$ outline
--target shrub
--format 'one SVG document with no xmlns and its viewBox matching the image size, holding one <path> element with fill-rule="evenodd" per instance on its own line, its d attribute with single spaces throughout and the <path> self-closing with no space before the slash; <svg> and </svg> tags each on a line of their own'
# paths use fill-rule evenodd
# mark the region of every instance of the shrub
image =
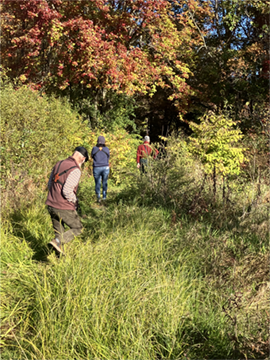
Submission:
<svg viewBox="0 0 270 360">
<path fill-rule="evenodd" d="M 206 174 L 216 173 L 216 175 L 220 174 L 224 175 L 233 174 L 240 174 L 240 164 L 244 162 L 243 148 L 240 147 L 238 143 L 243 137 L 243 135 L 239 129 L 235 128 L 236 123 L 223 114 L 219 115 L 210 112 L 201 119 L 201 123 L 197 124 L 193 122 L 189 124 L 194 133 L 190 139 L 189 148 L 192 153 L 199 156 L 204 166 L 204 170 Z"/>
<path fill-rule="evenodd" d="M 184 206 L 187 210 L 189 204 L 198 188 L 198 185 L 201 181 L 203 177 L 202 165 L 194 159 L 188 150 L 186 139 L 182 136 L 176 137 L 173 135 L 167 138 L 162 137 L 161 139 L 165 141 L 166 145 L 159 144 L 159 149 L 160 151 L 157 159 L 155 160 L 150 157 L 148 160 L 149 164 L 147 168 L 147 173 L 138 182 L 139 190 L 145 200 L 146 201 L 155 202 L 163 205 L 175 207 L 180 207 Z"/>
<path fill-rule="evenodd" d="M 12 196 L 13 192 L 20 193 L 24 190 L 28 190 L 31 192 L 37 183 L 42 184 L 49 174 L 54 163 L 62 157 L 66 157 L 76 146 L 84 143 L 84 139 L 87 133 L 88 129 L 86 125 L 82 123 L 80 117 L 71 108 L 68 104 L 54 98 L 49 99 L 46 95 L 41 96 L 36 92 L 25 86 L 14 89 L 12 85 L 8 83 L 2 83 L 2 90 L 1 113 L 2 114 L 1 135 L 2 140 L 1 147 L 1 156 L 2 160 L 1 175 L 1 184 L 3 192 L 6 196 Z"/>
<path fill-rule="evenodd" d="M 1 135 L 2 139 L 1 148 L 2 165 L 1 170 L 2 203 L 4 207 L 8 202 L 10 208 L 19 206 L 22 199 L 27 199 L 31 193 L 31 199 L 38 186 L 45 190 L 50 172 L 56 162 L 70 155 L 76 146 L 80 145 L 84 146 L 91 152 L 91 147 L 95 145 L 98 135 L 104 135 L 111 150 L 111 178 L 118 183 L 124 179 L 131 166 L 136 163 L 135 159 L 138 140 L 135 135 L 129 135 L 124 129 L 116 128 L 113 133 L 107 133 L 102 130 L 91 130 L 78 113 L 71 108 L 70 104 L 66 101 L 42 95 L 26 86 L 20 86 L 15 89 L 8 81 L 2 81 L 2 91 L 1 112 L 2 116 Z"/>
</svg>

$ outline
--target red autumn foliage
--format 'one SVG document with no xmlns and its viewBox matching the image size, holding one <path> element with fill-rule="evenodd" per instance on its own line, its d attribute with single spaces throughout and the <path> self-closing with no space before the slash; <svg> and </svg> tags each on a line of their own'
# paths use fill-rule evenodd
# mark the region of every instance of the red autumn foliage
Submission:
<svg viewBox="0 0 270 360">
<path fill-rule="evenodd" d="M 171 87 L 171 99 L 179 99 L 187 97 L 191 90 L 185 81 L 189 72 L 188 65 L 178 58 L 181 51 L 181 44 L 185 43 L 183 52 L 187 52 L 187 45 L 202 41 L 193 34 L 197 33 L 192 26 L 188 24 L 184 15 L 177 15 L 177 22 L 183 24 L 181 32 L 176 25 L 176 16 L 170 12 L 169 2 L 165 0 L 121 0 L 115 1 L 95 0 L 68 1 L 60 0 L 24 0 L 18 1 L 2 0 L 2 63 L 4 67 L 9 68 L 11 77 L 21 76 L 25 81 L 42 86 L 52 86 L 63 90 L 70 84 L 78 84 L 82 87 L 93 88 L 104 88 L 131 95 L 135 93 L 150 93 L 155 91 L 156 86 Z M 189 6 L 194 6 L 195 2 L 189 1 Z"/>
</svg>

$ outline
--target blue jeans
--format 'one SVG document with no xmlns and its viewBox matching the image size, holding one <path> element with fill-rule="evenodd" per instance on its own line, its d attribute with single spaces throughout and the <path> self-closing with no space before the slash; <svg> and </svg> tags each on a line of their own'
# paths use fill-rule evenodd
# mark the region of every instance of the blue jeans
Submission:
<svg viewBox="0 0 270 360">
<path fill-rule="evenodd" d="M 107 191 L 107 184 L 109 173 L 109 166 L 104 166 L 106 167 L 93 167 L 93 173 L 95 181 L 95 191 L 98 198 L 100 198 L 100 194 L 101 182 L 102 179 L 103 189 L 103 199 L 107 198 L 106 197 Z"/>
</svg>

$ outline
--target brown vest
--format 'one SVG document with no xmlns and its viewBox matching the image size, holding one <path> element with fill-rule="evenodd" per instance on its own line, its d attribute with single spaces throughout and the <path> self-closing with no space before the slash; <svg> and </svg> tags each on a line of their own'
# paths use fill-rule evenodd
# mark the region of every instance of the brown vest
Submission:
<svg viewBox="0 0 270 360">
<path fill-rule="evenodd" d="M 64 174 L 60 176 L 59 180 L 63 185 L 62 187 L 62 185 L 58 183 L 52 182 L 50 189 L 47 196 L 46 205 L 50 206 L 57 209 L 68 210 L 75 210 L 75 204 L 72 203 L 65 199 L 62 193 L 62 190 L 68 176 L 73 170 L 76 170 L 76 168 L 72 168 Z M 59 171 L 58 168 L 60 161 L 57 163 L 53 169 L 53 173 L 55 174 L 58 170 L 59 174 L 64 171 L 74 166 L 76 166 L 80 171 L 80 167 L 76 161 L 73 157 L 69 157 L 63 161 L 62 162 L 59 169 Z M 74 189 L 74 190 L 75 196 L 78 188 L 78 184 Z"/>
</svg>

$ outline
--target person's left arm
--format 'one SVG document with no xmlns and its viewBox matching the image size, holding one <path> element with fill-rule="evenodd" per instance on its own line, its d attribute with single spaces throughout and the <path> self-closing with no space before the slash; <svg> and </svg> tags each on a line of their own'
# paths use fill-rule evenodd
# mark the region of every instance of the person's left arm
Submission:
<svg viewBox="0 0 270 360">
<path fill-rule="evenodd" d="M 76 204 L 77 202 L 77 198 L 74 192 L 75 187 L 79 184 L 79 181 L 81 176 L 81 172 L 78 168 L 74 170 L 69 174 L 63 187 L 63 195 L 65 198 L 67 200 L 72 203 Z"/>
<path fill-rule="evenodd" d="M 137 164 L 137 168 L 141 167 L 140 166 L 141 151 L 141 147 L 139 146 L 138 145 L 136 159 Z"/>
</svg>

